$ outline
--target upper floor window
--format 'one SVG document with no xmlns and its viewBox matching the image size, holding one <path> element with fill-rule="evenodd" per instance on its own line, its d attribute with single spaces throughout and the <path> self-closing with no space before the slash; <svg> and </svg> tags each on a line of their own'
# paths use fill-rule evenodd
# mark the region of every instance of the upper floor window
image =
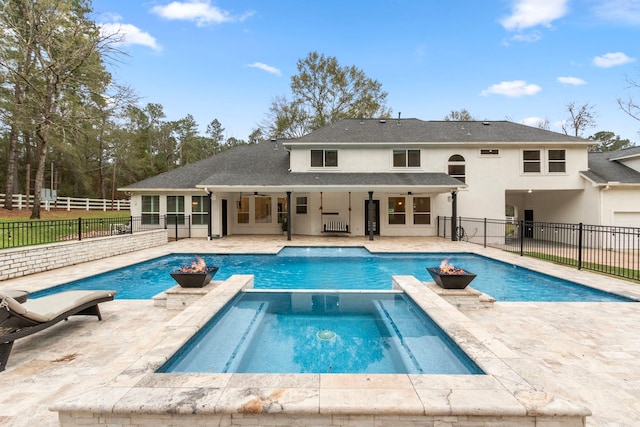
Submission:
<svg viewBox="0 0 640 427">
<path fill-rule="evenodd" d="M 523 150 L 523 171 L 526 173 L 541 173 L 541 154 L 540 150 Z"/>
<path fill-rule="evenodd" d="M 152 224 L 156 225 L 159 224 L 160 213 L 159 200 L 159 195 L 143 195 L 142 198 L 141 220 L 142 224 Z"/>
<path fill-rule="evenodd" d="M 548 150 L 548 171 L 551 173 L 562 173 L 566 172 L 566 159 L 565 150 L 559 149 Z"/>
<path fill-rule="evenodd" d="M 465 182 L 465 160 L 463 156 L 455 154 L 451 156 L 448 160 L 448 175 L 457 179 L 461 181 L 461 182 Z"/>
<path fill-rule="evenodd" d="M 393 150 L 393 167 L 420 167 L 420 149 L 410 149 L 408 150 Z"/>
<path fill-rule="evenodd" d="M 480 153 L 482 156 L 487 156 L 491 155 L 495 156 L 499 155 L 499 149 L 482 149 L 481 148 Z"/>
<path fill-rule="evenodd" d="M 338 167 L 338 150 L 311 150 L 311 167 Z"/>
</svg>

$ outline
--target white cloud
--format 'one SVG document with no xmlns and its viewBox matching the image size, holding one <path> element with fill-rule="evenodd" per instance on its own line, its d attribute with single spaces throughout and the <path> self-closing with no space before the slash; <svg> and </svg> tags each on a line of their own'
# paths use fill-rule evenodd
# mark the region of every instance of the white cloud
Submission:
<svg viewBox="0 0 640 427">
<path fill-rule="evenodd" d="M 280 77 L 282 75 L 281 71 L 277 68 L 268 65 L 260 62 L 255 62 L 252 64 L 247 65 L 250 67 L 257 68 Z"/>
<path fill-rule="evenodd" d="M 239 22 L 254 14 L 251 12 L 241 15 L 232 15 L 227 11 L 210 4 L 210 0 L 188 0 L 186 1 L 174 1 L 166 5 L 158 5 L 151 8 L 152 12 L 166 19 L 173 20 L 195 21 L 198 26 L 204 26 L 210 24 L 219 24 L 227 22 Z"/>
<path fill-rule="evenodd" d="M 155 38 L 148 33 L 131 24 L 123 24 L 116 22 L 104 23 L 98 24 L 101 34 L 106 36 L 110 35 L 114 35 L 122 37 L 122 43 L 130 45 L 141 45 L 150 47 L 155 50 L 161 50 L 162 48 L 157 42 Z"/>
<path fill-rule="evenodd" d="M 557 80 L 559 82 L 566 85 L 572 85 L 577 86 L 586 84 L 586 81 L 580 78 L 568 76 L 566 77 L 558 77 Z"/>
<path fill-rule="evenodd" d="M 522 80 L 516 80 L 514 81 L 502 82 L 491 86 L 481 92 L 482 97 L 493 94 L 503 95 L 509 97 L 518 97 L 526 95 L 534 95 L 542 90 L 540 86 L 533 84 L 527 84 L 527 82 Z"/>
<path fill-rule="evenodd" d="M 517 0 L 513 3 L 511 15 L 501 20 L 500 22 L 504 28 L 510 31 L 519 30 L 534 27 L 541 25 L 546 26 L 550 26 L 553 21 L 562 17 L 568 12 L 567 4 L 569 0 Z"/>
<path fill-rule="evenodd" d="M 622 52 L 611 52 L 603 55 L 594 57 L 593 62 L 595 66 L 604 68 L 608 68 L 616 66 L 621 65 L 635 61 L 635 59 L 628 56 Z"/>
<path fill-rule="evenodd" d="M 635 25 L 640 24 L 640 0 L 598 0 L 593 8 L 593 13 L 596 19 L 630 24 Z"/>
</svg>

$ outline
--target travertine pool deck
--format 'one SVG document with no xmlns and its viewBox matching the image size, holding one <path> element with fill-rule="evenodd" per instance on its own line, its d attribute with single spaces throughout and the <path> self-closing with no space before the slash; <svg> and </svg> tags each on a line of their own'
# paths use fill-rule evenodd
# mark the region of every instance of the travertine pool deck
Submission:
<svg viewBox="0 0 640 427">
<path fill-rule="evenodd" d="M 446 407 L 449 397 L 437 394 L 439 378 L 430 378 L 428 386 L 422 378 L 388 375 L 354 378 L 338 375 L 305 375 L 279 376 L 278 383 L 273 383 L 273 376 L 254 376 L 249 383 L 244 375 L 179 377 L 171 387 L 156 387 L 154 375 L 148 375 L 140 361 L 151 360 L 176 331 L 187 311 L 168 310 L 154 306 L 152 301 L 117 301 L 101 304 L 104 321 L 98 322 L 91 318 L 72 318 L 36 335 L 19 340 L 15 344 L 5 372 L 0 373 L 0 425 L 49 426 L 59 425 L 58 414 L 48 409 L 53 406 L 64 407 L 65 402 L 96 402 L 96 394 L 110 390 L 115 395 L 100 397 L 102 402 L 116 401 L 124 405 L 122 397 L 136 388 L 141 394 L 129 403 L 143 410 L 158 405 L 178 388 L 205 389 L 227 390 L 226 395 L 193 396 L 192 400 L 231 407 L 257 401 L 247 398 L 246 390 L 252 388 L 268 391 L 258 404 L 278 404 L 277 394 L 282 387 L 299 390 L 298 400 L 288 405 L 307 408 L 322 407 L 344 408 L 344 402 L 351 399 L 352 410 L 366 415 L 350 419 L 351 425 L 371 425 L 372 413 L 377 407 L 380 414 L 398 409 L 424 411 L 425 403 L 443 401 Z M 505 389 L 526 390 L 528 394 L 521 398 L 533 402 L 538 398 L 547 411 L 554 408 L 543 399 L 551 395 L 567 409 L 587 407 L 593 413 L 586 421 L 589 426 L 634 426 L 640 419 L 640 341 L 637 337 L 637 328 L 640 323 L 640 304 L 633 303 L 495 303 L 492 308 L 458 311 L 435 299 L 434 304 L 450 312 L 491 355 L 496 363 L 503 364 L 516 380 L 511 384 L 505 376 L 496 385 L 493 378 L 484 377 L 484 389 L 495 389 L 495 395 L 486 394 L 482 400 L 468 408 L 504 407 L 506 412 L 522 410 L 511 394 L 503 394 Z M 371 251 L 474 252 L 640 299 L 639 285 L 468 244 L 437 239 L 409 238 L 305 238 L 295 236 L 289 243 L 281 236 L 262 237 L 229 237 L 213 241 L 184 240 L 136 253 L 1 282 L 0 289 L 23 289 L 32 291 L 170 253 L 273 253 L 288 245 L 367 246 Z M 414 425 L 424 425 L 424 419 L 416 418 Z M 186 401 L 182 410 L 192 410 Z M 157 426 L 168 419 L 159 417 Z"/>
</svg>

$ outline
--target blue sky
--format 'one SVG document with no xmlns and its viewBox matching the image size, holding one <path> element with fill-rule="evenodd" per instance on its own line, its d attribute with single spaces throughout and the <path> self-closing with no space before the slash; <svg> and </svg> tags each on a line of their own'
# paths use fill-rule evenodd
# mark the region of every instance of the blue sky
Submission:
<svg viewBox="0 0 640 427">
<path fill-rule="evenodd" d="M 220 121 L 227 137 L 245 138 L 263 120 L 274 97 L 290 95 L 290 78 L 297 73 L 296 62 L 312 51 L 337 58 L 340 65 L 359 67 L 367 76 L 381 82 L 395 117 L 441 120 L 452 110 L 468 109 L 478 120 L 506 120 L 533 125 L 540 120 L 548 120 L 552 131 L 561 131 L 560 122 L 568 117 L 566 103 L 591 104 L 597 115 L 597 127 L 585 130 L 584 137 L 605 129 L 640 144 L 640 123 L 619 110 L 617 99 L 632 97 L 640 103 L 640 89 L 628 87 L 627 77 L 640 82 L 640 0 L 372 0 L 368 1 L 302 0 L 149 0 L 93 0 L 94 18 L 107 31 L 119 31 L 126 41 L 120 48 L 129 54 L 110 67 L 117 81 L 133 87 L 142 105 L 150 102 L 162 104 L 168 120 L 177 120 L 191 113 L 203 131 L 214 118 Z"/>
</svg>

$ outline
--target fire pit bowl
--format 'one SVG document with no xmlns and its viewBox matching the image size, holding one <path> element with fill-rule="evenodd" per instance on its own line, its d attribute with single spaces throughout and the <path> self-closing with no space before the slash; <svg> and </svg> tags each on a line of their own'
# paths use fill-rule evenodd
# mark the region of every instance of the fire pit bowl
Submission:
<svg viewBox="0 0 640 427">
<path fill-rule="evenodd" d="M 457 269 L 453 273 L 447 270 L 443 270 L 442 268 L 427 268 L 427 270 L 438 286 L 445 289 L 465 289 L 471 281 L 476 277 L 476 275 L 467 271 L 461 269 Z"/>
<path fill-rule="evenodd" d="M 205 261 L 201 257 L 196 256 L 197 261 L 193 262 L 190 266 L 186 265 L 170 274 L 181 287 L 190 288 L 200 288 L 206 286 L 219 269 L 219 267 L 207 267 Z"/>
<path fill-rule="evenodd" d="M 170 273 L 173 278 L 181 287 L 188 288 L 200 288 L 205 286 L 210 283 L 213 277 L 216 273 L 220 267 L 206 267 L 205 272 L 185 272 L 180 270 Z"/>
</svg>

